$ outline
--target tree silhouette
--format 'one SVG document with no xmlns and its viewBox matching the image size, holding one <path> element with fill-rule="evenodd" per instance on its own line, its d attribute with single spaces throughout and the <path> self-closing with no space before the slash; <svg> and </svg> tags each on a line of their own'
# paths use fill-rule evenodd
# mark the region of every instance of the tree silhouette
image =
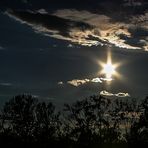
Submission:
<svg viewBox="0 0 148 148">
<path fill-rule="evenodd" d="M 63 114 L 57 111 L 54 105 L 50 102 L 43 102 L 39 101 L 34 97 L 30 95 L 19 95 L 16 96 L 6 103 L 0 113 L 0 142 L 1 146 L 6 147 L 13 147 L 11 146 L 20 147 L 44 147 L 42 148 L 53 147 L 76 148 L 76 147 L 87 148 L 96 148 L 121 147 L 125 148 L 134 146 L 138 144 L 144 145 L 142 144 L 148 145 L 148 96 L 142 103 L 135 100 L 110 99 L 100 96 L 92 96 L 80 101 L 76 101 L 73 105 L 65 104 L 64 107 Z"/>
<path fill-rule="evenodd" d="M 41 143 L 42 144 L 44 143 L 45 145 L 49 143 L 55 142 L 59 135 L 60 127 L 61 123 L 59 119 L 60 113 L 55 113 L 55 106 L 51 103 L 45 104 L 47 103 L 41 102 L 43 103 L 38 103 L 36 107 L 35 114 L 36 112 L 36 125 L 35 134 L 34 132 L 37 141 Z"/>
<path fill-rule="evenodd" d="M 66 103 L 65 108 L 64 110 L 69 113 L 68 118 L 67 120 L 71 130 L 69 134 L 71 134 L 70 137 L 74 138 L 81 147 L 89 147 L 95 145 L 101 145 L 107 143 L 112 143 L 117 142 L 120 135 L 117 124 L 116 123 L 110 115 L 110 113 L 111 101 L 101 96 L 93 96 L 88 99 L 82 100 L 83 101 L 78 101 L 74 104 L 71 106 L 67 104 Z"/>
<path fill-rule="evenodd" d="M 20 95 L 15 97 L 5 104 L 1 115 L 1 132 L 3 129 L 3 136 L 7 134 L 7 139 L 9 135 L 16 138 L 15 139 L 21 143 L 25 144 L 29 144 L 37 143 L 46 146 L 50 143 L 50 145 L 53 143 L 58 136 L 59 132 L 60 123 L 59 119 L 60 113 L 55 113 L 55 107 L 52 103 L 38 102 L 38 100 L 30 95 Z"/>
<path fill-rule="evenodd" d="M 8 128 L 11 128 L 13 133 L 14 134 L 20 137 L 24 140 L 31 140 L 33 138 L 33 134 L 35 125 L 35 119 L 34 121 L 35 115 L 35 108 L 37 103 L 37 99 L 33 97 L 30 95 L 21 95 L 14 97 L 14 98 L 5 104 L 3 111 L 3 116 L 6 121 L 7 119 Z"/>
<path fill-rule="evenodd" d="M 131 128 L 129 134 L 127 135 L 127 139 L 130 145 L 141 144 L 141 145 L 145 144 L 143 145 L 148 145 L 148 98 L 147 96 L 143 102 L 142 101 L 141 108 L 141 113 L 139 117 L 139 120 L 134 122 L 131 126 Z"/>
</svg>

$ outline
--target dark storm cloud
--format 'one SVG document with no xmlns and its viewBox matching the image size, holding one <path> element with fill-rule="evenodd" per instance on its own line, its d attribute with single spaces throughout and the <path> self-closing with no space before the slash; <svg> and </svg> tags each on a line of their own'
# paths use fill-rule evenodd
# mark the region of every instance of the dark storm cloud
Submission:
<svg viewBox="0 0 148 148">
<path fill-rule="evenodd" d="M 75 27 L 81 30 L 85 30 L 93 28 L 91 26 L 85 23 L 81 22 L 71 21 L 72 20 L 62 18 L 48 14 L 44 14 L 24 11 L 10 11 L 9 13 L 14 16 L 17 17 L 22 20 L 35 25 L 40 25 L 46 28 L 46 29 L 59 31 L 60 34 L 64 36 L 69 36 L 68 33 L 70 29 L 70 28 Z"/>
<path fill-rule="evenodd" d="M 148 30 L 146 28 L 138 27 L 131 27 L 131 29 L 130 27 L 128 31 L 131 35 L 131 37 L 126 36 L 122 34 L 119 35 L 121 39 L 125 40 L 125 43 L 131 46 L 136 46 L 140 48 L 141 47 L 143 47 L 147 52 L 148 48 L 148 42 L 147 44 L 148 38 L 147 39 L 148 35 Z"/>
<path fill-rule="evenodd" d="M 120 10 L 116 9 L 116 11 L 111 9 L 111 13 L 109 14 L 107 10 L 106 11 L 102 11 L 102 13 L 98 12 L 97 13 L 93 13 L 89 11 L 79 11 L 75 9 L 68 9 L 58 10 L 53 14 L 55 15 L 64 18 L 69 18 L 69 19 L 77 21 L 77 20 L 85 22 L 94 26 L 94 30 L 89 34 L 93 37 L 95 37 L 95 40 L 102 43 L 104 46 L 104 44 L 108 44 L 116 46 L 122 48 L 135 49 L 139 49 L 148 50 L 148 47 L 146 42 L 148 41 L 147 35 L 148 25 L 148 14 L 147 9 L 142 11 L 142 12 L 137 10 L 136 13 L 131 13 L 130 10 L 133 10 L 133 8 L 129 8 L 128 6 L 121 5 Z M 143 8 L 143 5 L 141 3 L 140 8 Z M 136 9 L 138 7 L 134 8 L 136 11 Z M 126 11 L 126 9 L 129 10 L 129 11 Z M 109 7 L 108 10 L 110 9 Z"/>
<path fill-rule="evenodd" d="M 83 9 L 82 8 L 86 9 L 86 7 L 93 7 L 97 4 L 104 1 L 110 1 L 108 0 L 80 0 L 82 1 L 78 0 L 13 0 L 13 4 L 11 0 L 1 0 L 0 2 L 1 6 L 9 7 L 14 8 L 42 8 L 40 7 L 49 8 L 67 8 L 65 7 L 74 8 L 79 8 Z M 119 2 L 116 0 L 112 0 L 112 2 Z"/>
<path fill-rule="evenodd" d="M 107 45 L 107 44 L 123 48 L 134 49 L 141 49 L 148 50 L 147 41 L 147 37 L 142 37 L 137 35 L 133 35 L 128 28 L 134 28 L 135 26 L 139 26 L 147 31 L 147 24 L 148 16 L 147 9 L 148 3 L 144 0 L 120 0 L 122 1 L 114 0 L 67 0 L 14 0 L 13 3 L 9 0 L 1 0 L 1 7 L 6 9 L 11 8 L 17 11 L 9 12 L 9 15 L 13 16 L 21 21 L 33 27 L 37 33 L 38 32 L 42 33 L 45 35 L 60 39 L 66 40 L 77 43 L 83 45 L 89 46 L 96 45 Z"/>
<path fill-rule="evenodd" d="M 96 44 L 98 42 L 94 39 L 90 37 L 92 36 L 89 34 L 94 27 L 93 26 L 93 25 L 80 21 L 71 20 L 66 18 L 62 18 L 55 15 L 46 14 L 46 10 L 45 12 L 43 8 L 42 10 L 38 10 L 37 12 L 27 11 L 9 11 L 4 13 L 15 19 L 32 27 L 35 31 L 36 32 L 44 34 L 42 35 L 50 36 L 56 38 L 70 41 L 78 43 L 82 45 Z"/>
<path fill-rule="evenodd" d="M 1 0 L 0 2 L 1 6 L 16 8 L 42 8 L 40 7 L 49 8 L 68 8 L 77 8 L 85 10 L 87 9 L 96 8 L 99 4 L 106 3 L 112 5 L 120 6 L 118 5 L 120 4 L 124 4 L 126 6 L 140 6 L 148 0 L 80 0 L 82 1 L 78 0 L 13 0 L 13 2 L 12 4 L 12 0 Z"/>
<path fill-rule="evenodd" d="M 22 11 L 15 9 L 16 11 L 7 12 L 8 15 L 14 18 L 19 21 L 31 26 L 36 32 L 44 34 L 44 35 L 59 39 L 65 40 L 86 46 L 99 45 L 104 46 L 102 45 L 107 45 L 130 49 L 142 49 L 147 51 L 148 49 L 147 40 L 148 42 L 147 34 L 148 18 L 147 5 L 146 1 L 137 0 L 137 1 L 133 0 L 129 1 L 128 0 L 118 1 L 114 0 L 110 1 L 109 0 L 101 1 L 97 0 L 89 1 L 91 0 L 83 1 L 79 1 L 75 0 L 70 2 L 65 0 L 63 1 L 45 1 L 41 3 L 42 7 L 37 7 L 38 3 L 34 1 L 29 1 L 24 3 L 32 5 L 32 7 Z M 141 30 L 137 32 L 137 28 L 141 28 Z M 53 9 L 50 8 L 51 5 L 54 5 Z M 144 34 L 142 33 L 142 29 L 146 33 Z M 48 2 L 49 8 L 46 7 Z M 65 8 L 62 4 L 65 3 Z M 59 6 L 63 6 L 63 7 L 59 8 Z"/>
</svg>

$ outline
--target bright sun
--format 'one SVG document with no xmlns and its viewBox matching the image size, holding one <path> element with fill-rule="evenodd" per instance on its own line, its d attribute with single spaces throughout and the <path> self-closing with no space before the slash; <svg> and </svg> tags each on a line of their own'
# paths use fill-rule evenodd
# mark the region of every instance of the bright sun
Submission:
<svg viewBox="0 0 148 148">
<path fill-rule="evenodd" d="M 102 71 L 106 76 L 107 79 L 111 79 L 113 74 L 115 73 L 115 67 L 116 66 L 112 65 L 112 63 L 106 63 L 108 64 L 104 64 L 103 67 L 103 71 Z"/>
<path fill-rule="evenodd" d="M 113 77 L 112 79 L 113 75 L 119 76 L 117 75 L 120 75 L 116 72 L 116 68 L 119 66 L 119 62 L 118 64 L 114 64 L 112 63 L 111 54 L 109 51 L 107 57 L 107 62 L 106 63 L 100 62 L 99 62 L 103 69 L 102 69 L 101 73 L 104 74 L 105 74 L 105 78 L 103 78 L 107 81 L 112 81 Z"/>
</svg>

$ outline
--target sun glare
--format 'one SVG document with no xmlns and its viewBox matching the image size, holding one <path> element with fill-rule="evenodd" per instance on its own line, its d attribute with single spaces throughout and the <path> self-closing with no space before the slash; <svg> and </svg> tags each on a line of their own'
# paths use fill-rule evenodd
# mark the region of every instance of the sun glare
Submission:
<svg viewBox="0 0 148 148">
<path fill-rule="evenodd" d="M 107 81 L 112 81 L 113 79 L 113 75 L 119 76 L 117 75 L 119 75 L 116 71 L 117 66 L 118 68 L 119 62 L 118 64 L 114 64 L 112 63 L 111 54 L 109 51 L 107 57 L 107 62 L 106 63 L 100 62 L 99 62 L 103 69 L 102 69 L 101 73 L 105 75 L 105 78 L 103 78 Z"/>
<path fill-rule="evenodd" d="M 106 64 L 105 64 L 103 68 L 103 72 L 106 76 L 107 79 L 111 79 L 113 74 L 115 73 L 115 69 L 114 65 L 111 64 L 113 63 L 108 63 Z"/>
</svg>

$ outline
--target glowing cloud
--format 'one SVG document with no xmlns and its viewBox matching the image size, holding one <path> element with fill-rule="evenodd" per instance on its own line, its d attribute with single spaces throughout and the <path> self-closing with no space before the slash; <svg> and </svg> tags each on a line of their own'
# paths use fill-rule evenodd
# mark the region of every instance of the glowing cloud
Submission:
<svg viewBox="0 0 148 148">
<path fill-rule="evenodd" d="M 100 94 L 101 95 L 106 96 L 108 96 L 113 97 L 111 96 L 118 97 L 130 97 L 129 93 L 120 92 L 118 93 L 114 93 L 116 94 L 103 90 L 105 91 L 101 91 Z"/>
<path fill-rule="evenodd" d="M 73 80 L 67 82 L 67 83 L 77 87 L 84 84 L 89 82 L 91 80 L 87 79 L 81 80 L 75 79 Z"/>
<path fill-rule="evenodd" d="M 103 79 L 105 78 L 101 78 L 97 77 L 96 78 L 88 79 L 89 78 L 83 79 L 75 79 L 67 81 L 66 83 L 72 85 L 76 87 L 86 84 L 91 83 L 103 83 L 103 81 L 107 81 Z M 64 85 L 64 83 L 65 82 L 61 81 L 56 84 L 60 85 Z"/>
</svg>

